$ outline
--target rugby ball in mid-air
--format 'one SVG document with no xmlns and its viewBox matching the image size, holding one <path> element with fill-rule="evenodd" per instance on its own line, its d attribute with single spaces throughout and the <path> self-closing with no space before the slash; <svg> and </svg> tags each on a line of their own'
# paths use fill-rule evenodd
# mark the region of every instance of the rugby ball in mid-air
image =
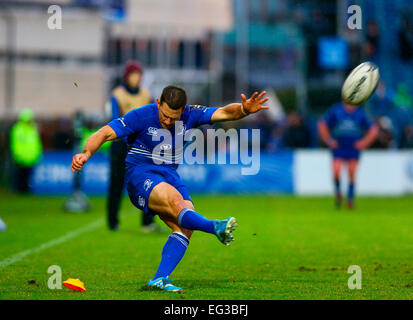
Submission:
<svg viewBox="0 0 413 320">
<path fill-rule="evenodd" d="M 375 90 L 377 86 L 379 79 L 379 70 L 377 66 L 373 63 L 369 62 L 364 62 L 358 66 L 349 74 L 344 83 L 342 87 L 342 99 L 347 103 L 353 105 L 359 105 L 363 103 L 368 100 Z"/>
</svg>

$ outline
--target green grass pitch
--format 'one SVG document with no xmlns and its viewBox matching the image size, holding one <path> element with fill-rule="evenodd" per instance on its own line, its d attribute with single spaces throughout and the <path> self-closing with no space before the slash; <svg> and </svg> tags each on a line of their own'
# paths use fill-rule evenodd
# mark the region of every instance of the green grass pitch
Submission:
<svg viewBox="0 0 413 320">
<path fill-rule="evenodd" d="M 184 287 L 183 294 L 143 290 L 143 287 L 156 271 L 167 234 L 143 234 L 140 230 L 140 216 L 126 197 L 123 201 L 120 231 L 108 232 L 105 222 L 95 229 L 49 247 L 33 251 L 14 263 L 0 268 L 0 299 L 413 299 L 413 197 L 391 198 L 358 198 L 356 211 L 334 210 L 332 198 L 303 198 L 284 196 L 193 196 L 196 210 L 211 219 L 224 218 L 230 215 L 237 217 L 239 226 L 234 233 L 235 241 L 227 248 L 211 235 L 195 231 L 185 256 L 172 275 L 175 284 Z M 105 198 L 92 198 L 93 211 L 85 214 L 62 213 L 63 198 L 26 196 L 22 197 L 4 194 L 0 196 L 0 216 L 8 226 L 8 231 L 0 233 L 0 262 L 19 253 L 36 248 L 99 219 L 104 220 Z M 60 290 L 50 290 L 46 284 L 50 276 L 47 272 L 49 265 L 59 265 L 62 270 L 62 280 L 77 278 L 85 282 L 87 293 L 74 292 L 64 287 Z M 347 283 L 351 275 L 346 272 L 350 265 L 359 265 L 362 270 L 362 290 L 349 290 Z"/>
</svg>

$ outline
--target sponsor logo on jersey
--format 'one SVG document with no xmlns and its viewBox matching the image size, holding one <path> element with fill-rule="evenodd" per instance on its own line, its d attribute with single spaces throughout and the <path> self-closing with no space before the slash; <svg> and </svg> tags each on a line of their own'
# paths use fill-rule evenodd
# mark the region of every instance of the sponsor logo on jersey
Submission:
<svg viewBox="0 0 413 320">
<path fill-rule="evenodd" d="M 144 207 L 145 203 L 145 199 L 141 196 L 138 197 L 138 202 L 139 206 Z"/>
<path fill-rule="evenodd" d="M 152 180 L 148 179 L 147 178 L 144 182 L 144 187 L 145 191 L 148 191 L 151 186 L 153 182 Z"/>
<path fill-rule="evenodd" d="M 165 151 L 170 150 L 172 149 L 172 145 L 170 144 L 164 144 L 160 146 L 160 150 L 161 150 Z"/>
<path fill-rule="evenodd" d="M 154 127 L 149 127 L 148 130 L 147 134 L 150 135 L 155 136 L 157 135 L 157 131 L 158 129 Z"/>
<path fill-rule="evenodd" d="M 205 107 L 201 105 L 190 105 L 189 109 L 191 110 L 202 109 Z"/>
</svg>

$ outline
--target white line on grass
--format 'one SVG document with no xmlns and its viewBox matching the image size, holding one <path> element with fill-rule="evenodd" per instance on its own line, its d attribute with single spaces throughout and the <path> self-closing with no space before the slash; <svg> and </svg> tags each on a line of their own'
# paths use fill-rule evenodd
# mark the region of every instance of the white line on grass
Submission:
<svg viewBox="0 0 413 320">
<path fill-rule="evenodd" d="M 0 262 L 0 269 L 17 262 L 21 260 L 28 255 L 36 253 L 56 245 L 60 244 L 81 234 L 87 232 L 91 231 L 103 225 L 103 219 L 99 219 L 83 227 L 73 231 L 67 233 L 61 237 L 42 244 L 40 246 L 20 252 Z"/>
</svg>

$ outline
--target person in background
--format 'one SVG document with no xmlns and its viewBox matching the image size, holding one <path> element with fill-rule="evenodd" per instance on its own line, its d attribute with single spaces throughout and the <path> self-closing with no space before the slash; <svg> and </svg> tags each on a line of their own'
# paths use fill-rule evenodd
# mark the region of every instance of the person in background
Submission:
<svg viewBox="0 0 413 320">
<path fill-rule="evenodd" d="M 393 148 L 394 150 L 397 146 L 393 135 L 394 127 L 390 118 L 385 116 L 382 116 L 376 120 L 376 122 L 378 129 L 378 134 L 376 139 L 372 145 L 371 146 L 372 149 L 388 149 Z"/>
<path fill-rule="evenodd" d="M 410 124 L 404 128 L 404 138 L 402 142 L 401 148 L 410 149 L 412 149 L 413 147 L 413 124 Z"/>
<path fill-rule="evenodd" d="M 408 137 L 409 131 L 409 127 L 411 127 L 413 118 L 413 97 L 410 92 L 409 87 L 406 83 L 402 82 L 397 84 L 396 90 L 393 97 L 393 101 L 395 106 L 394 110 L 392 113 L 392 117 L 395 121 L 397 129 L 397 143 L 400 148 L 405 148 Z"/>
<path fill-rule="evenodd" d="M 17 123 L 12 127 L 10 135 L 10 143 L 11 155 L 15 166 L 15 170 L 14 174 L 16 191 L 20 193 L 27 193 L 30 191 L 29 180 L 32 169 L 39 161 L 42 155 L 42 144 L 36 123 L 34 121 L 34 117 L 33 112 L 29 109 L 23 109 L 20 113 Z"/>
<path fill-rule="evenodd" d="M 413 60 L 413 27 L 408 16 L 402 16 L 402 27 L 398 30 L 399 48 L 400 56 L 404 62 L 409 62 Z"/>
<path fill-rule="evenodd" d="M 321 138 L 328 147 L 332 150 L 333 156 L 333 170 L 336 206 L 341 207 L 342 198 L 340 188 L 340 174 L 342 165 L 347 164 L 348 168 L 349 182 L 347 202 L 348 209 L 353 209 L 355 190 L 354 190 L 356 171 L 358 164 L 359 156 L 361 151 L 369 147 L 374 141 L 378 134 L 378 129 L 377 125 L 369 121 L 362 107 L 348 104 L 343 101 L 334 105 L 328 109 L 325 115 L 318 124 L 319 133 Z"/>
<path fill-rule="evenodd" d="M 130 111 L 134 109 L 148 104 L 152 102 L 151 94 L 149 90 L 141 86 L 143 70 L 142 66 L 137 61 L 129 61 L 126 65 L 124 70 L 121 84 L 113 89 L 107 109 L 107 112 L 112 120 L 123 116 Z M 107 206 L 107 210 L 108 226 L 110 230 L 116 231 L 119 227 L 119 212 L 121 199 L 124 187 L 125 165 L 125 160 L 127 153 L 127 146 L 125 140 L 119 139 L 112 143 L 110 150 L 110 179 L 109 192 Z M 142 231 L 145 232 L 159 231 L 159 226 L 154 223 L 153 218 L 150 218 L 146 215 L 142 215 Z"/>
<path fill-rule="evenodd" d="M 376 21 L 373 20 L 368 22 L 367 26 L 366 37 L 366 41 L 364 47 L 364 51 L 365 55 L 369 61 L 374 61 L 372 62 L 378 63 L 379 50 L 380 44 L 380 34 L 379 27 Z"/>
<path fill-rule="evenodd" d="M 310 143 L 310 132 L 302 117 L 295 111 L 293 111 L 288 114 L 287 119 L 287 127 L 283 135 L 283 143 L 284 147 L 289 148 L 305 148 L 309 147 Z"/>
<path fill-rule="evenodd" d="M 57 120 L 57 127 L 53 137 L 53 143 L 54 149 L 61 150 L 73 150 L 74 134 L 74 128 L 73 130 L 71 119 L 67 117 L 62 117 Z"/>
</svg>

